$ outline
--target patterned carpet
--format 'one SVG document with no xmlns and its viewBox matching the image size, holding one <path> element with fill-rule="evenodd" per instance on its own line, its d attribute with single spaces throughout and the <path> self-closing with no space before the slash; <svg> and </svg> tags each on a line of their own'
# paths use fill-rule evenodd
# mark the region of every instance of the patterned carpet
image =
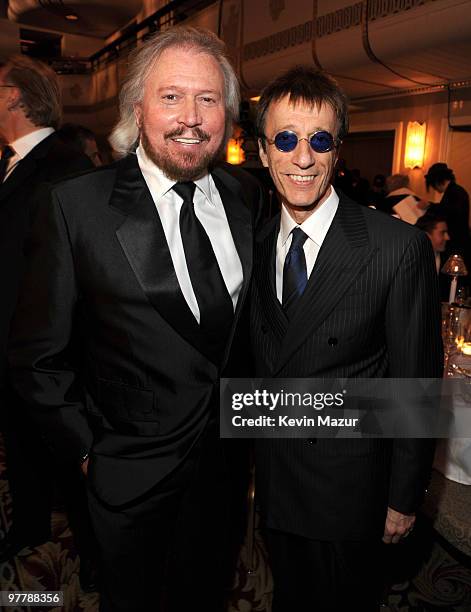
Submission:
<svg viewBox="0 0 471 612">
<path fill-rule="evenodd" d="M 391 588 L 381 610 L 385 612 L 471 612 L 471 558 L 467 567 L 450 554 L 439 541 L 430 539 L 429 531 L 418 529 L 418 534 L 406 545 L 410 548 L 399 549 L 403 560 L 393 559 L 393 567 L 401 566 L 406 574 L 414 564 L 419 568 L 412 579 L 402 581 Z M 52 519 L 52 541 L 31 550 L 27 550 L 20 556 L 10 562 L 0 565 L 0 590 L 13 591 L 33 590 L 64 591 L 64 606 L 60 608 L 25 607 L 7 608 L 14 612 L 36 611 L 61 612 L 98 612 L 98 593 L 85 594 L 81 592 L 78 578 L 79 562 L 65 514 L 54 511 Z M 242 549 L 228 612 L 271 612 L 272 581 L 265 550 L 257 528 L 251 563 L 249 563 L 247 545 Z M 2 446 L 0 445 L 0 537 L 9 524 L 10 504 Z M 256 571 L 248 576 L 246 569 L 252 565 Z M 407 557 L 408 564 L 402 562 Z M 424 552 L 427 558 L 423 562 Z"/>
</svg>

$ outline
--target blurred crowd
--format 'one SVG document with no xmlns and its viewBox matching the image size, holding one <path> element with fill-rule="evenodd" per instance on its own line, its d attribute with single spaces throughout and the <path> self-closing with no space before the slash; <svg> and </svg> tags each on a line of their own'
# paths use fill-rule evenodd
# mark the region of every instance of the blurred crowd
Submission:
<svg viewBox="0 0 471 612">
<path fill-rule="evenodd" d="M 439 202 L 435 198 L 425 199 L 418 195 L 411 189 L 409 176 L 405 174 L 395 174 L 388 176 L 381 174 L 375 175 L 371 184 L 361 173 L 359 169 L 349 170 L 344 159 L 338 160 L 333 184 L 358 203 L 371 207 L 416 226 L 427 233 L 432 243 L 436 260 L 437 272 L 440 273 L 446 260 L 452 255 L 457 254 L 462 257 L 469 274 L 471 270 L 471 248 L 469 196 L 465 189 L 457 183 L 453 170 L 445 163 L 439 162 L 432 165 L 425 176 L 426 193 L 432 195 L 434 191 L 439 194 Z M 448 281 L 440 275 L 442 299 L 446 301 Z M 469 284 L 469 276 L 464 276 L 460 283 L 467 288 Z"/>
</svg>

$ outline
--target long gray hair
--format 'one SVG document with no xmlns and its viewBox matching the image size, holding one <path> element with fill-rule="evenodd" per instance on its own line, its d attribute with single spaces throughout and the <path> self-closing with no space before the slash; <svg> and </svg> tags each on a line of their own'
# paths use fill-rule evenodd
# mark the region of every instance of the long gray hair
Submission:
<svg viewBox="0 0 471 612">
<path fill-rule="evenodd" d="M 224 43 L 214 34 L 210 30 L 188 26 L 178 26 L 151 36 L 145 43 L 130 54 L 127 74 L 120 93 L 119 100 L 120 119 L 114 128 L 109 138 L 110 144 L 117 153 L 125 155 L 135 150 L 139 139 L 139 130 L 135 120 L 134 107 L 142 101 L 144 94 L 146 80 L 155 63 L 165 50 L 172 47 L 195 49 L 214 57 L 221 69 L 223 75 L 225 92 L 226 126 L 225 139 L 229 138 L 232 131 L 233 122 L 237 120 L 239 112 L 240 93 L 238 79 L 226 55 Z"/>
</svg>

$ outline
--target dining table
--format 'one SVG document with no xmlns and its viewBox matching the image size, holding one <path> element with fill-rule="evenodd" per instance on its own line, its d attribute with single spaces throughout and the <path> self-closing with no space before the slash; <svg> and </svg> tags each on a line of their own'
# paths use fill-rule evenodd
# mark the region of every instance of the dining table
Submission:
<svg viewBox="0 0 471 612">
<path fill-rule="evenodd" d="M 422 511 L 430 520 L 435 533 L 448 545 L 453 557 L 467 560 L 465 564 L 471 563 L 471 438 L 468 431 L 454 428 L 452 437 L 438 439 L 431 478 Z M 445 355 L 444 379 L 459 379 L 462 392 L 453 394 L 452 410 L 455 415 L 459 415 L 461 419 L 469 411 L 471 415 L 471 308 L 445 304 L 443 308 L 443 335 Z M 467 416 L 461 423 L 468 423 Z M 466 391 L 469 384 L 469 393 Z"/>
<path fill-rule="evenodd" d="M 453 408 L 456 412 L 471 411 L 471 403 L 469 399 L 471 392 L 471 307 L 445 304 L 442 305 L 443 331 L 443 337 L 445 352 L 444 379 L 456 378 L 463 379 L 469 385 L 470 395 L 456 394 L 453 399 Z M 434 468 L 450 480 L 466 485 L 471 485 L 471 437 L 453 437 L 438 439 L 434 463 Z"/>
</svg>

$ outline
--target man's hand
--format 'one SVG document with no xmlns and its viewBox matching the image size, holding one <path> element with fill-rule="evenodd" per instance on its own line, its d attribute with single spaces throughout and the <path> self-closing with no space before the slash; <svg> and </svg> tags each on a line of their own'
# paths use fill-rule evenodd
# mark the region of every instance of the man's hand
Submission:
<svg viewBox="0 0 471 612">
<path fill-rule="evenodd" d="M 80 467 L 81 467 L 82 472 L 86 478 L 88 471 L 89 458 L 87 457 L 83 462 Z"/>
<path fill-rule="evenodd" d="M 416 519 L 415 515 L 406 515 L 396 511 L 392 508 L 388 507 L 384 533 L 382 540 L 387 544 L 397 543 L 411 532 Z"/>
</svg>

